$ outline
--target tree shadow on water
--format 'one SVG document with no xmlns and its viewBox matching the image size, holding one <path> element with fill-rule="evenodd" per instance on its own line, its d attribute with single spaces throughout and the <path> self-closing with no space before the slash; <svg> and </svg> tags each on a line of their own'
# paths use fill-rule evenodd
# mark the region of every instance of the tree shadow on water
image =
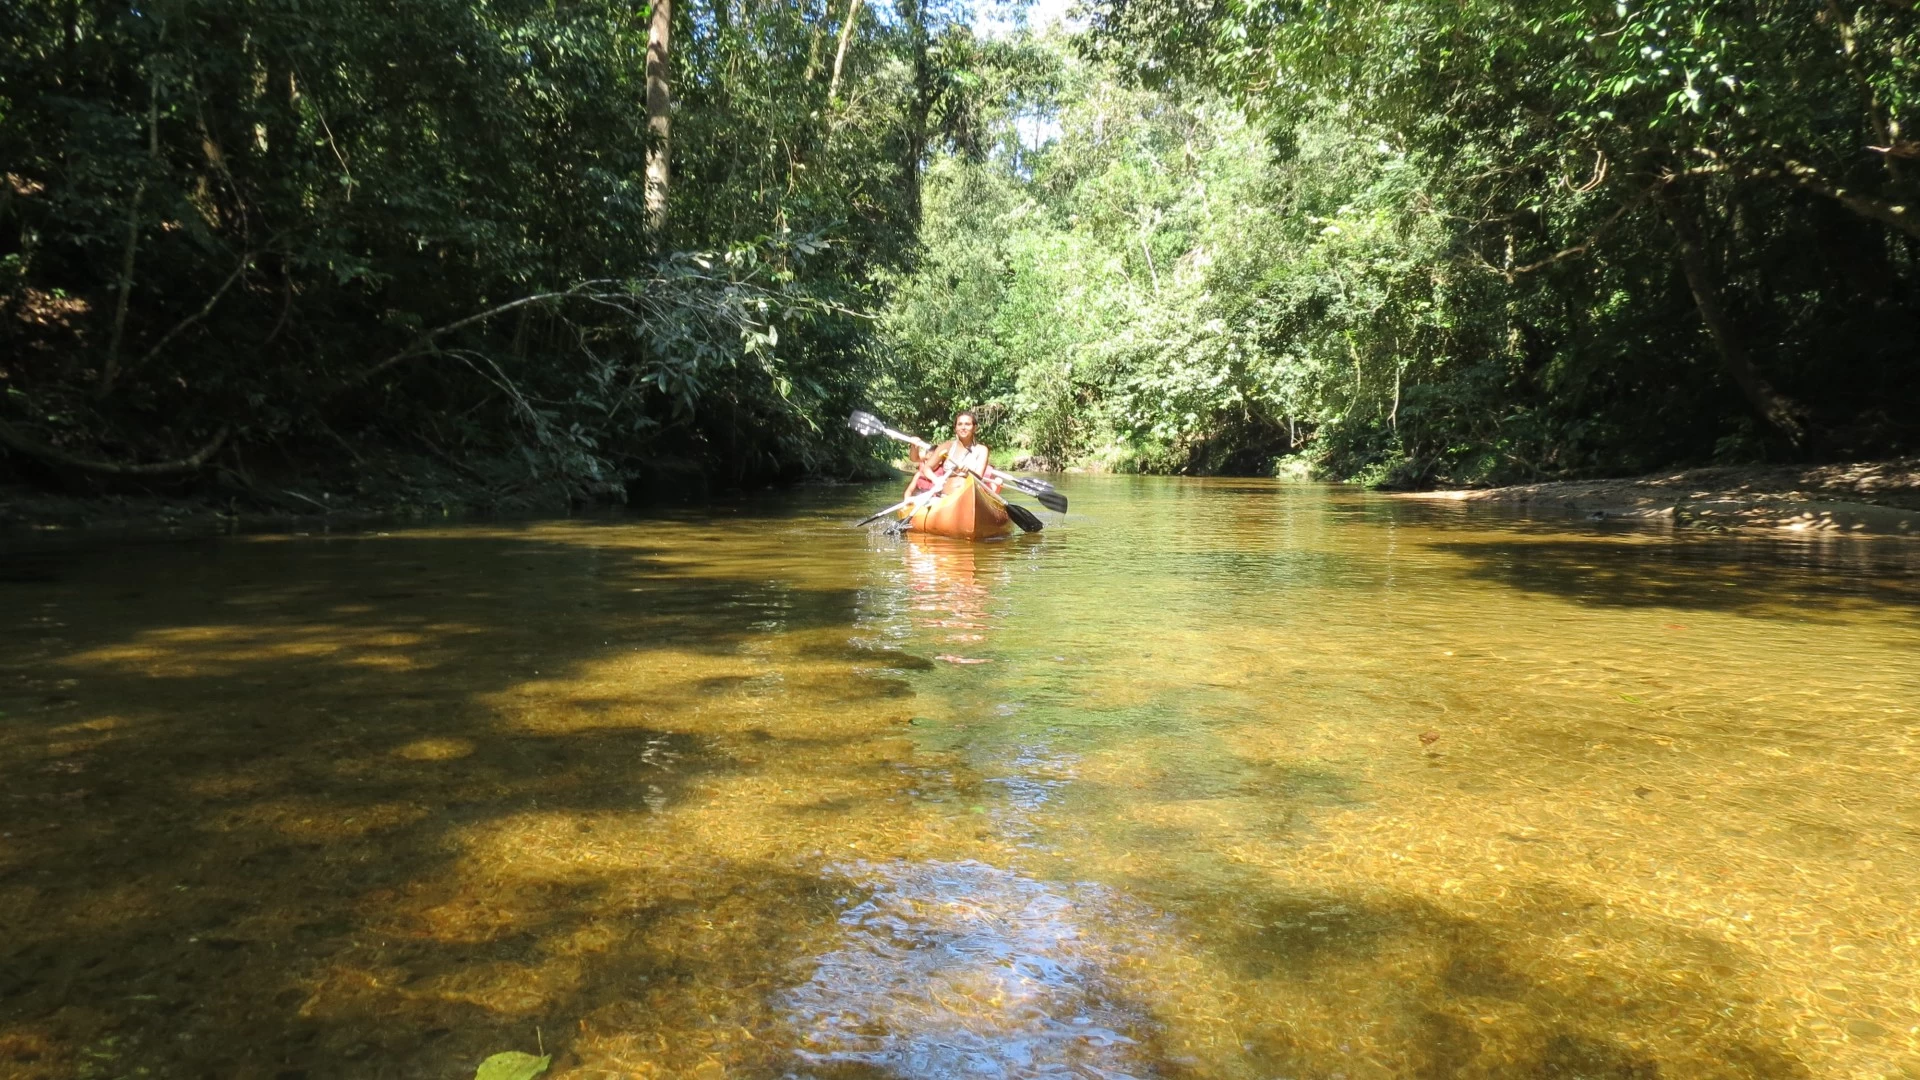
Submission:
<svg viewBox="0 0 1920 1080">
<path fill-rule="evenodd" d="M 1852 540 L 1823 544 L 1758 543 L 1739 540 L 1699 541 L 1651 544 L 1563 536 L 1433 542 L 1428 548 L 1458 558 L 1469 578 L 1600 607 L 1651 607 L 1738 612 L 1787 609 L 1802 617 L 1824 616 L 1847 606 L 1886 605 L 1920 608 L 1920 550 L 1907 541 L 1885 544 Z"/>
<path fill-rule="evenodd" d="M 760 987 L 828 925 L 845 888 L 687 828 L 680 813 L 719 783 L 750 776 L 789 732 L 779 718 L 801 696 L 861 694 L 854 659 L 814 659 L 812 673 L 752 710 L 714 697 L 756 670 L 743 645 L 787 634 L 818 641 L 852 622 L 853 592 L 667 566 L 648 552 L 485 533 L 298 543 L 272 539 L 36 553 L 0 583 L 0 832 L 0 1075 L 23 1076 L 401 1077 L 466 1075 L 486 1053 L 614 1036 L 665 1054 L 666 1032 L 711 1021 L 759 1025 Z M 867 693 L 883 704 L 902 692 L 886 682 Z M 829 733 L 793 730 L 819 746 Z"/>
<path fill-rule="evenodd" d="M 1687 1076 L 1796 1080 L 1812 1075 L 1741 983 L 1756 963 L 1726 941 L 1612 911 L 1596 900 L 1549 884 L 1519 888 L 1498 915 L 1467 915 L 1420 897 L 1372 888 L 1291 890 L 1251 881 L 1228 893 L 1195 894 L 1175 901 L 1186 926 L 1200 927 L 1199 945 L 1215 963 L 1261 990 L 1250 995 L 1259 1018 L 1239 1024 L 1242 1049 L 1257 1075 L 1305 1076 L 1389 1074 L 1421 1078 L 1510 1077 L 1546 1080 L 1649 1080 Z"/>
<path fill-rule="evenodd" d="M 1295 874 L 1263 871 L 1243 861 L 1241 831 L 1264 825 L 1273 840 L 1318 832 L 1327 813 L 1363 807 L 1364 786 L 1330 773 L 1300 773 L 1311 785 L 1288 783 L 1292 771 L 1268 762 L 1243 762 L 1236 774 L 1259 778 L 1260 805 L 1245 805 L 1249 787 L 1235 782 L 1169 785 L 1147 778 L 1075 798 L 1134 809 L 1135 821 L 1117 832 L 1133 868 L 1107 884 L 1171 918 L 1156 947 L 1167 957 L 1148 985 L 1129 981 L 1130 998 L 1150 1014 L 1139 1055 L 1169 1077 L 1232 1075 L 1291 1077 L 1539 1078 L 1543 1080 L 1646 1080 L 1685 1077 L 1803 1080 L 1813 1073 L 1795 1053 L 1791 1019 L 1767 1007 L 1768 959 L 1739 941 L 1549 879 L 1502 881 L 1496 903 L 1472 886 L 1452 898 L 1451 868 L 1409 861 L 1389 880 L 1332 862 L 1310 861 L 1317 885 L 1294 885 Z M 1234 801 L 1216 812 L 1203 804 L 1216 798 Z"/>
</svg>

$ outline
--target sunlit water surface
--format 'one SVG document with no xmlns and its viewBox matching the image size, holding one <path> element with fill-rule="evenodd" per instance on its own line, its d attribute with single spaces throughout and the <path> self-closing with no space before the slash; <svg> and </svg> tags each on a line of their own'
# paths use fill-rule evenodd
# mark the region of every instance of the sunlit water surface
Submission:
<svg viewBox="0 0 1920 1080">
<path fill-rule="evenodd" d="M 1075 512 L 1043 533 L 993 545 L 899 540 L 847 527 L 890 495 L 880 488 L 800 492 L 664 516 L 148 543 L 11 539 L 0 561 L 0 1074 L 20 1077 L 461 1077 L 500 1049 L 554 1053 L 554 1076 L 810 1078 L 1920 1077 L 1920 543 L 1618 532 L 1264 481 L 1065 480 Z"/>
</svg>

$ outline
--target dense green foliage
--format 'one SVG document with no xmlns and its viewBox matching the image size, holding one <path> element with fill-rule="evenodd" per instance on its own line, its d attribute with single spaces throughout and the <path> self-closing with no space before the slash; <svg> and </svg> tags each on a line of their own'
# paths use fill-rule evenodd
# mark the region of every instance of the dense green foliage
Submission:
<svg viewBox="0 0 1920 1080">
<path fill-rule="evenodd" d="M 1432 223 L 1397 212 L 1418 177 L 1403 157 L 1324 125 L 1303 127 L 1281 161 L 1264 131 L 1224 102 L 1202 95 L 1183 100 L 1119 84 L 1108 71 L 1068 61 L 1059 100 L 1060 136 L 1014 163 L 945 161 L 930 177 L 924 260 L 896 289 L 882 324 L 898 360 L 892 367 L 895 408 L 929 425 L 962 401 L 984 402 L 991 435 L 1049 463 L 1167 471 L 1258 471 L 1306 445 L 1317 430 L 1342 423 L 1362 433 L 1397 424 L 1392 379 L 1358 378 L 1352 359 L 1355 332 L 1413 335 L 1417 327 L 1375 325 L 1401 293 L 1414 292 L 1409 308 L 1436 317 L 1417 294 L 1445 236 Z"/>
<path fill-rule="evenodd" d="M 633 2 L 162 0 L 135 5 L 29 0 L 0 12 L 0 415 L 16 476 L 173 459 L 216 445 L 211 463 L 238 479 L 246 461 L 338 455 L 347 436 L 427 443 L 450 456 L 524 455 L 529 481 L 602 489 L 649 456 L 690 457 L 744 480 L 832 467 L 852 446 L 829 421 L 860 397 L 865 373 L 855 364 L 873 275 L 912 250 L 919 161 L 964 107 L 947 55 L 967 53 L 967 26 L 922 3 L 904 13 L 833 3 L 688 2 L 676 6 L 672 207 L 665 235 L 650 235 L 645 215 L 647 5 Z"/>
<path fill-rule="evenodd" d="M 1002 438 L 1049 458 L 1171 470 L 1257 469 L 1292 450 L 1325 472 L 1416 483 L 1631 471 L 1682 461 L 1897 452 L 1919 443 L 1920 202 L 1911 137 L 1920 16 L 1900 3 L 1805 5 L 1678 0 L 1627 4 L 1529 0 L 1379 0 L 1355 4 L 1117 0 L 1098 9 L 1090 63 L 1075 63 L 1063 97 L 1033 96 L 1060 124 L 1058 140 L 975 167 L 948 166 L 924 233 L 929 259 L 888 313 L 893 347 L 915 361 L 897 397 L 938 410 L 955 391 L 987 400 Z"/>
<path fill-rule="evenodd" d="M 990 440 L 1057 464 L 1177 471 L 1300 469 L 1410 483 L 1631 471 L 1675 462 L 1894 453 L 1920 444 L 1920 143 L 1913 139 L 1920 15 L 1904 0 L 1792 4 L 1763 0 L 1103 0 L 1085 33 L 977 39 L 968 9 L 916 0 L 692 0 L 674 7 L 672 187 L 665 227 L 648 219 L 644 2 L 164 0 L 134 5 L 30 0 L 0 8 L 0 463 L 16 479 L 212 474 L 246 487 L 266 463 L 348 456 L 366 439 L 414 445 L 452 462 L 517 460 L 529 485 L 608 492 L 656 459 L 691 459 L 736 482 L 856 468 L 864 450 L 837 422 L 851 405 L 872 404 L 929 431 L 962 406 L 980 407 Z"/>
</svg>

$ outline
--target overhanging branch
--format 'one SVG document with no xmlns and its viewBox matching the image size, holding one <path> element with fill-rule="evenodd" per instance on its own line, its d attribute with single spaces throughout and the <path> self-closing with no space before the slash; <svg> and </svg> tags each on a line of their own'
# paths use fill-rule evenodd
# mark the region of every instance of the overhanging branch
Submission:
<svg viewBox="0 0 1920 1080">
<path fill-rule="evenodd" d="M 404 361 L 433 351 L 435 341 L 447 334 L 526 306 L 578 296 L 610 283 L 607 279 L 582 283 L 565 290 L 535 294 L 511 301 L 424 332 L 412 343 L 405 348 L 344 381 L 339 388 L 344 389 L 363 384 Z"/>
<path fill-rule="evenodd" d="M 252 257 L 250 253 L 242 257 L 237 266 L 208 299 L 200 310 L 185 317 L 163 336 L 141 357 L 139 364 L 143 365 L 151 361 L 171 342 L 184 331 L 210 314 L 225 294 L 251 265 Z"/>
<path fill-rule="evenodd" d="M 1920 206 L 1883 199 L 1831 181 L 1819 169 L 1798 161 L 1787 160 L 1781 168 L 1752 168 L 1719 159 L 1718 155 L 1711 155 L 1716 159 L 1712 164 L 1675 171 L 1664 175 L 1661 182 L 1669 186 L 1691 177 L 1709 175 L 1722 175 L 1737 179 L 1770 179 L 1783 181 L 1795 187 L 1831 199 L 1852 211 L 1914 237 L 1920 238 Z"/>
<path fill-rule="evenodd" d="M 1650 187 L 1622 204 L 1581 242 L 1527 265 L 1502 269 L 1487 264 L 1489 268 L 1502 275 L 1511 285 L 1519 275 L 1535 272 L 1565 260 L 1585 254 L 1626 215 L 1646 202 L 1652 196 L 1654 189 Z"/>
<path fill-rule="evenodd" d="M 1920 217 L 1911 206 L 1882 199 L 1831 183 L 1816 169 L 1795 161 L 1788 161 L 1782 174 L 1795 185 L 1833 200 L 1861 215 L 1880 222 L 1920 239 Z"/>
<path fill-rule="evenodd" d="M 170 461 L 128 464 L 93 460 L 76 456 L 35 441 L 5 422 L 0 420 L 0 445 L 14 451 L 55 465 L 108 475 L 133 476 L 151 476 L 174 475 L 197 471 L 224 445 L 230 433 L 229 427 L 222 426 L 210 441 L 192 454 Z"/>
</svg>

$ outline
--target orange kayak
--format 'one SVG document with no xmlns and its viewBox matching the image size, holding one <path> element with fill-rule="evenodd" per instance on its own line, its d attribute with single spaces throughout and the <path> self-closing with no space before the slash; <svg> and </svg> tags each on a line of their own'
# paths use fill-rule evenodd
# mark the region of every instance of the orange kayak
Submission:
<svg viewBox="0 0 1920 1080">
<path fill-rule="evenodd" d="M 902 510 L 901 517 L 914 532 L 974 540 L 999 536 L 1010 530 L 1011 522 L 1002 502 L 970 475 L 960 474 L 948 478 L 940 495 Z"/>
</svg>

